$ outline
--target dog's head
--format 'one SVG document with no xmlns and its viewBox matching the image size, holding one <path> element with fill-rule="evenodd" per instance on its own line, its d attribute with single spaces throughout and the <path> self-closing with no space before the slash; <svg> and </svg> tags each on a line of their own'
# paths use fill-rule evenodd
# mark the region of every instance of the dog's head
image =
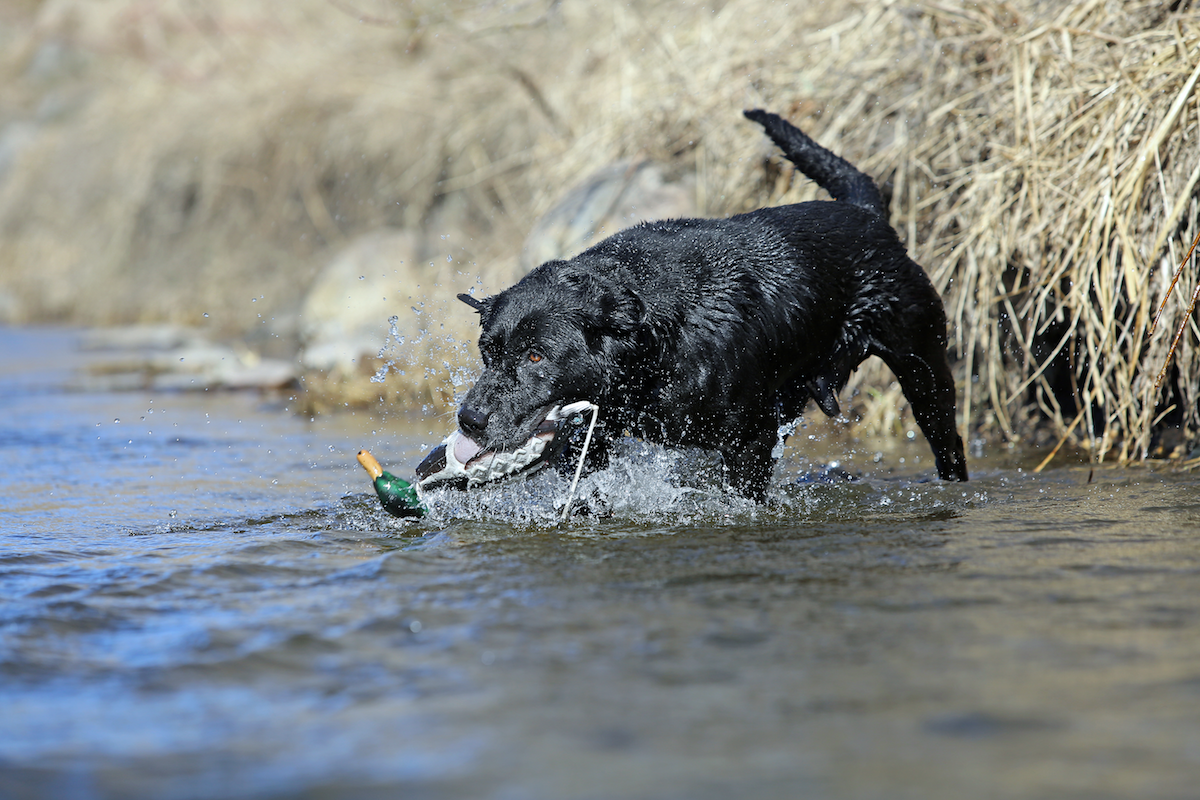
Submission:
<svg viewBox="0 0 1200 800">
<path fill-rule="evenodd" d="M 642 312 L 640 303 L 627 292 L 605 284 L 572 262 L 547 262 L 508 290 L 481 300 L 462 293 L 458 298 L 479 312 L 482 329 L 478 344 L 484 370 L 464 399 L 457 414 L 461 432 L 483 451 L 505 452 L 521 445 L 534 436 L 552 409 L 582 400 L 603 403 L 607 394 L 622 381 L 622 354 L 633 346 Z"/>
</svg>

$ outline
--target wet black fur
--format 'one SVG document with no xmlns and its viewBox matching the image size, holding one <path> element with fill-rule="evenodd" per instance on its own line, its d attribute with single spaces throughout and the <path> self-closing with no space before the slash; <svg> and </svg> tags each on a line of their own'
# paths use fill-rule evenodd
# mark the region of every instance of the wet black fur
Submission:
<svg viewBox="0 0 1200 800">
<path fill-rule="evenodd" d="M 581 400 L 594 401 L 601 411 L 590 468 L 606 464 L 608 442 L 625 431 L 665 445 L 701 447 L 721 452 L 731 485 L 751 498 L 763 498 L 771 473 L 779 425 L 796 419 L 811 398 L 830 416 L 838 413 L 836 395 L 856 367 L 871 354 L 881 357 L 896 375 L 934 454 L 941 479 L 967 480 L 963 443 L 955 427 L 955 387 L 946 356 L 946 320 L 941 300 L 920 266 L 910 259 L 887 220 L 886 208 L 873 181 L 777 116 L 763 111 L 747 111 L 800 170 L 826 188 L 835 199 L 758 210 L 726 219 L 685 219 L 647 223 L 622 231 L 568 261 L 547 261 L 504 292 L 482 300 L 459 295 L 480 313 L 482 329 L 479 345 L 485 369 L 459 408 L 459 427 L 486 449 L 510 450 L 524 442 L 551 406 Z"/>
</svg>

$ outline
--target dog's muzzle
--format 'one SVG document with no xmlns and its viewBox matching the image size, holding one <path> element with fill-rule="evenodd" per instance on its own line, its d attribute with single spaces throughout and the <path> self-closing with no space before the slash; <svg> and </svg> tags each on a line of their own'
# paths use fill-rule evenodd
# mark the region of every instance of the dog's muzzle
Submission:
<svg viewBox="0 0 1200 800">
<path fill-rule="evenodd" d="M 514 450 L 502 452 L 483 451 L 479 444 L 459 430 L 455 430 L 427 455 L 417 467 L 418 485 L 423 489 L 446 485 L 471 488 L 520 474 L 531 474 L 547 464 L 565 448 L 570 430 L 583 424 L 583 413 L 595 407 L 587 400 L 554 407 L 536 428 L 533 436 Z"/>
</svg>

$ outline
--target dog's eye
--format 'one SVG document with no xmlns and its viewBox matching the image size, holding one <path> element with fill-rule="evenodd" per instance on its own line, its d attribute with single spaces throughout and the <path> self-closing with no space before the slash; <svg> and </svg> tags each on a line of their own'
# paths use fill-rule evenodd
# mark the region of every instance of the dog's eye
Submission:
<svg viewBox="0 0 1200 800">
<path fill-rule="evenodd" d="M 543 355 L 536 351 L 529 351 L 528 358 L 530 362 L 535 363 L 540 363 L 543 359 Z"/>
</svg>

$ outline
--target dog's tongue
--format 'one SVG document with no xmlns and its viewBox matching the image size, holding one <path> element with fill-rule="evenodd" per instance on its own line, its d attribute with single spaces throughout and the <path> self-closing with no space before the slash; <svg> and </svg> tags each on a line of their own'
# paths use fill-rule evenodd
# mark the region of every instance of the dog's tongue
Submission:
<svg viewBox="0 0 1200 800">
<path fill-rule="evenodd" d="M 453 447 L 453 454 L 456 461 L 461 464 L 466 464 L 480 452 L 481 446 L 469 437 L 461 433 L 455 439 Z"/>
</svg>

